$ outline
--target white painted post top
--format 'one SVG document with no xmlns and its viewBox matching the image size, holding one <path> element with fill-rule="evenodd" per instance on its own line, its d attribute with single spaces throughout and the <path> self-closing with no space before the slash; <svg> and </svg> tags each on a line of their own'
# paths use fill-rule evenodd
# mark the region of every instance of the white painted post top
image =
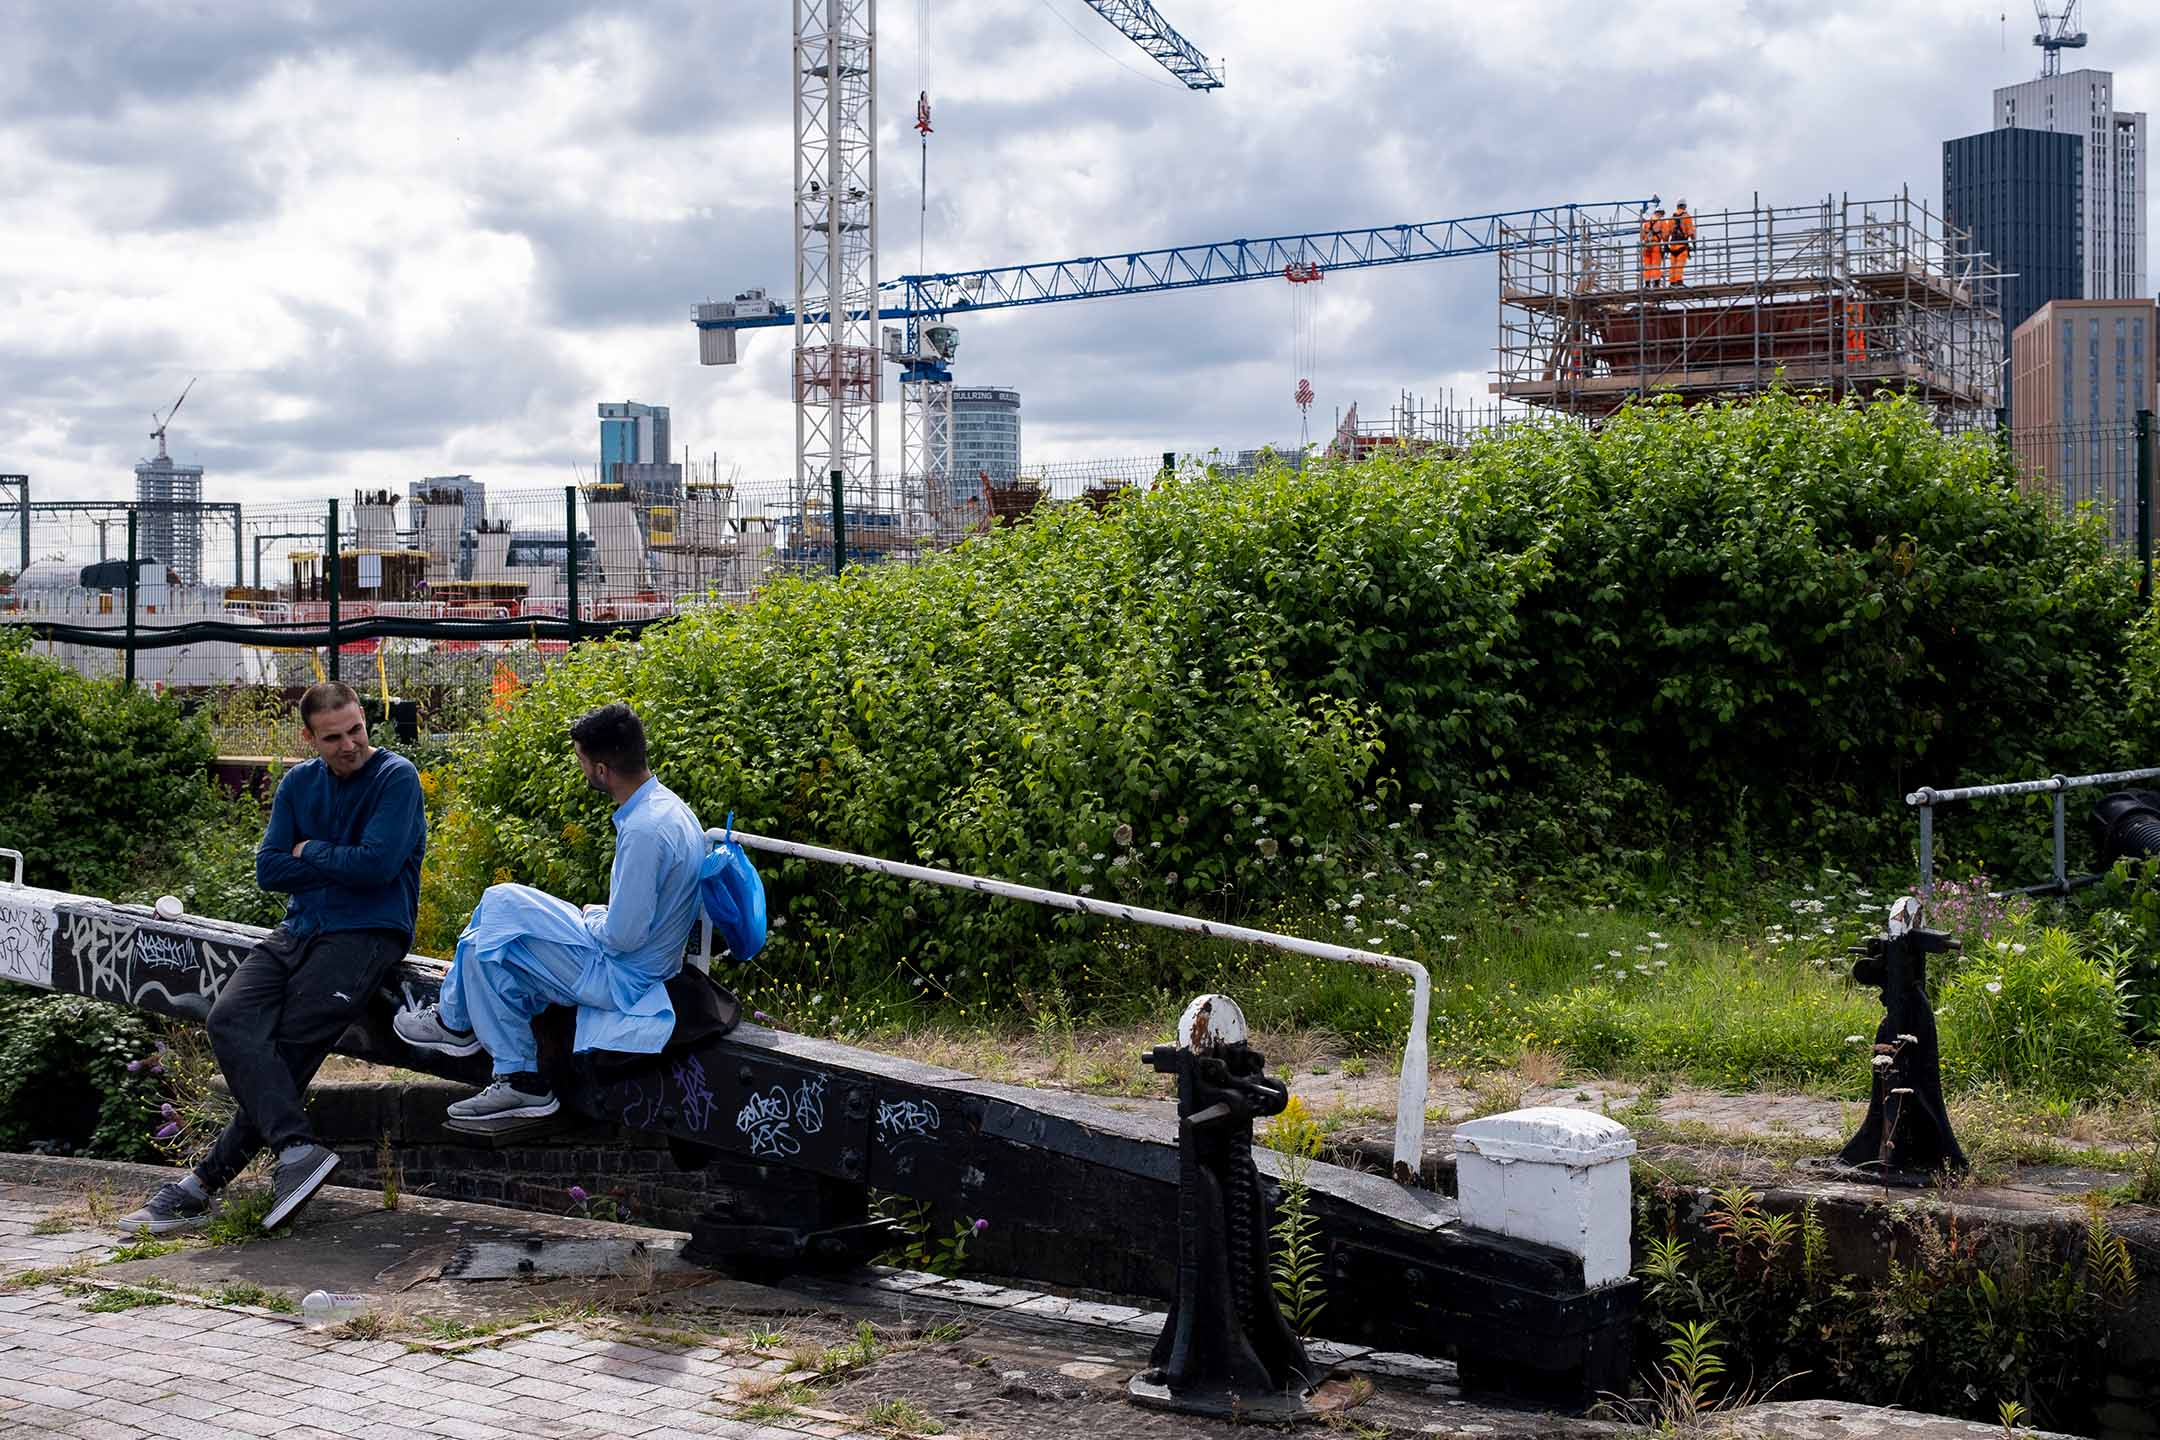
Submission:
<svg viewBox="0 0 2160 1440">
<path fill-rule="evenodd" d="M 1629 1130 L 1615 1119 L 1583 1110 L 1543 1105 L 1486 1117 L 1457 1126 L 1454 1133 L 1456 1153 L 1476 1155 L 1495 1161 L 1528 1161 L 1584 1168 L 1631 1156 L 1637 1145 Z"/>
</svg>

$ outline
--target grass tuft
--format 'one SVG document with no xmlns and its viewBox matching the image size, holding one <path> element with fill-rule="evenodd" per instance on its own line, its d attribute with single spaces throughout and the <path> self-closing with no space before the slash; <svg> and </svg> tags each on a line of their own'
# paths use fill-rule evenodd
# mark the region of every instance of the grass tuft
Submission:
<svg viewBox="0 0 2160 1440">
<path fill-rule="evenodd" d="M 242 1281 L 230 1283 L 211 1293 L 209 1297 L 215 1304 L 258 1308 L 286 1314 L 297 1313 L 297 1306 L 291 1298 L 280 1292 L 270 1290 L 251 1282 Z"/>
<path fill-rule="evenodd" d="M 894 1436 L 931 1436 L 945 1433 L 945 1427 L 912 1401 L 904 1398 L 894 1398 L 869 1407 L 862 1415 L 866 1423 Z"/>
</svg>

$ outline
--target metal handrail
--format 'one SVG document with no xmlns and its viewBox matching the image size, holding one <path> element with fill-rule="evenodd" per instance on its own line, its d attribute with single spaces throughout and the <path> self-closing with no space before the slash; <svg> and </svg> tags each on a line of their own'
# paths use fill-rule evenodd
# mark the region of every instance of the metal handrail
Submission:
<svg viewBox="0 0 2160 1440">
<path fill-rule="evenodd" d="M 1430 979 L 1425 966 L 1400 957 L 1078 895 L 741 832 L 709 829 L 708 839 L 730 839 L 746 848 L 797 858 L 861 868 L 894 877 L 1044 905 L 1092 915 L 1397 972 L 1413 980 L 1413 1009 L 1399 1080 L 1394 1150 L 1395 1177 L 1400 1181 L 1414 1181 L 1421 1168 L 1428 1079 L 1427 1031 L 1430 1009 Z"/>
<path fill-rule="evenodd" d="M 2047 794 L 2052 796 L 2053 852 L 2052 882 L 2048 886 L 2025 887 L 2025 892 L 2046 891 L 2067 894 L 2072 887 L 2066 869 L 2066 819 L 2064 795 L 2071 790 L 2110 786 L 2133 781 L 2160 778 L 2160 767 L 2068 777 L 2058 774 L 2042 780 L 1962 787 L 1942 790 L 1924 786 L 1904 796 L 1906 805 L 1918 808 L 1922 901 L 1932 897 L 1933 841 L 1933 809 L 1935 805 L 1972 800 Z"/>
</svg>

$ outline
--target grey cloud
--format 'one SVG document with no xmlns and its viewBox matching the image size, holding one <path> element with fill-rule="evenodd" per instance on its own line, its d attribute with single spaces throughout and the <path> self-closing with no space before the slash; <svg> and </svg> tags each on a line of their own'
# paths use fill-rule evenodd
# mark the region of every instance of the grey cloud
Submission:
<svg viewBox="0 0 2160 1440">
<path fill-rule="evenodd" d="M 307 52 L 349 49 L 387 62 L 436 73 L 453 72 L 483 54 L 512 50 L 597 8 L 578 0 L 501 0 L 446 4 L 438 0 L 370 0 L 365 4 L 311 5 L 288 0 L 257 0 L 253 3 L 177 3 L 173 0 L 82 0 L 78 3 L 27 6 L 10 24 L 10 40 L 23 62 L 15 82 L 0 88 L 0 116 L 24 118 L 51 114 L 106 115 L 136 100 L 167 101 L 239 92 L 284 58 Z"/>
<path fill-rule="evenodd" d="M 1119 71 L 1035 4 L 938 7 L 927 265 L 944 270 L 1660 192 L 1710 206 L 1799 202 L 1828 191 L 1936 195 L 1940 139 L 1986 125 L 1988 87 L 2026 74 L 2032 56 L 2014 27 L 2004 56 L 1994 24 L 1902 25 L 1873 4 L 1758 0 L 1716 9 L 1715 58 L 1635 67 L 1600 52 L 1590 23 L 1579 47 L 1487 59 L 1464 42 L 1484 11 L 1464 5 L 1459 33 L 1428 37 L 1395 22 L 1365 23 L 1354 73 L 1277 80 L 1236 60 L 1243 21 L 1231 6 L 1194 38 L 1233 59 L 1229 91 L 1200 96 Z M 596 194 L 569 208 L 539 202 L 507 181 L 470 190 L 470 224 L 527 237 L 539 262 L 535 301 L 496 338 L 483 330 L 416 364 L 401 362 L 341 316 L 312 317 L 324 351 L 273 373 L 206 381 L 183 418 L 184 447 L 225 472 L 297 483 L 357 452 L 442 449 L 456 432 L 490 427 L 529 437 L 459 468 L 585 461 L 593 403 L 614 385 L 581 347 L 544 341 L 638 325 L 675 391 L 638 397 L 676 406 L 678 439 L 704 450 L 725 436 L 695 433 L 713 375 L 693 366 L 687 306 L 750 284 L 791 288 L 785 182 L 752 193 Z M 176 232 L 273 210 L 289 182 L 207 135 L 148 136 L 110 119 L 123 100 L 235 94 L 285 57 L 346 51 L 387 73 L 462 74 L 480 62 L 505 63 L 590 16 L 635 23 L 651 43 L 651 66 L 619 78 L 631 109 L 575 143 L 588 163 L 654 145 L 733 162 L 721 146 L 772 143 L 789 105 L 785 6 L 761 4 L 400 3 L 341 7 L 127 5 L 34 8 L 28 78 L 0 79 L 0 142 L 125 174 L 141 166 L 195 183 L 146 197 L 126 225 Z M 1031 449 L 1239 446 L 1295 436 L 1286 287 L 1263 282 L 1175 297 L 1117 300 L 964 318 L 960 380 L 1021 387 Z M 1366 319 L 1321 334 L 1316 427 L 1354 398 L 1370 416 L 1422 377 L 1487 370 L 1494 337 L 1494 262 L 1475 259 L 1340 276 L 1338 291 L 1371 302 Z M 0 352 L 0 438 L 63 416 L 70 446 L 107 446 L 119 479 L 161 394 L 126 345 L 25 365 Z M 912 48 L 892 41 L 883 49 L 884 121 L 899 141 L 882 151 L 884 275 L 916 269 Z M 2112 6 L 2087 62 L 2121 69 L 2160 40 L 2160 21 Z M 1138 71 L 1150 63 L 1068 0 L 1059 9 Z M 260 420 L 273 395 L 311 401 L 318 413 L 296 423 Z M 781 414 L 788 402 L 761 352 L 759 406 Z M 1057 56 L 1056 93 L 1012 57 Z M 1838 31 L 1881 37 L 1840 54 L 1827 48 Z M 1674 5 L 1668 23 L 1699 26 L 1703 10 Z M 1053 178 L 1082 165 L 1095 171 L 1082 186 Z M 684 205 L 710 206 L 709 217 L 672 219 Z M 2160 94 L 2123 99 L 2159 111 Z"/>
</svg>

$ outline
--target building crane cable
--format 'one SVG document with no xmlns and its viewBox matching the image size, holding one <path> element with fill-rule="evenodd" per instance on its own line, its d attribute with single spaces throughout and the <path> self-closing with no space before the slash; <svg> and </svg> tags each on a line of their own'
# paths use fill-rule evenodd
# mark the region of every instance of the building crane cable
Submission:
<svg viewBox="0 0 2160 1440">
<path fill-rule="evenodd" d="M 1294 382 L 1293 397 L 1300 415 L 1300 452 L 1310 442 L 1309 417 L 1315 395 L 1310 378 L 1317 368 L 1317 333 L 1318 285 L 1324 273 L 1318 262 L 1307 260 L 1286 265 L 1283 273 L 1290 287 L 1293 321 L 1293 360 Z"/>
<path fill-rule="evenodd" d="M 931 79 L 931 32 L 933 0 L 916 0 L 916 63 L 918 86 L 918 98 L 914 128 L 918 131 L 921 151 L 919 189 L 918 274 L 925 268 L 927 221 L 927 140 L 933 132 L 928 86 Z"/>
</svg>

